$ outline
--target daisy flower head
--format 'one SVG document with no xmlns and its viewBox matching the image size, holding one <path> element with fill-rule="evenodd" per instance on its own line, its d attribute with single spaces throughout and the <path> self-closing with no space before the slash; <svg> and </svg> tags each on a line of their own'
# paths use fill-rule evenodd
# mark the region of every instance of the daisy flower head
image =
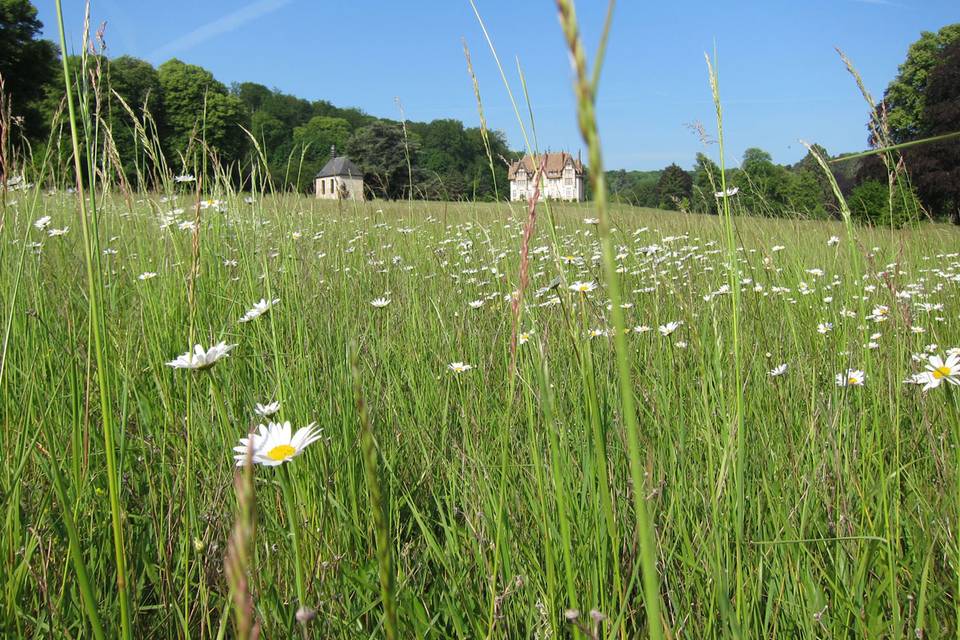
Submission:
<svg viewBox="0 0 960 640">
<path fill-rule="evenodd" d="M 255 408 L 255 413 L 261 417 L 268 418 L 276 414 L 280 408 L 280 404 L 277 400 L 266 404 L 256 403 Z"/>
<path fill-rule="evenodd" d="M 252 450 L 252 463 L 267 466 L 278 466 L 298 456 L 307 446 L 320 439 L 322 430 L 317 428 L 314 422 L 300 429 L 293 433 L 290 421 L 282 423 L 270 422 L 266 425 L 259 425 L 258 431 L 245 438 L 241 438 L 239 445 L 234 447 L 236 466 L 243 466 L 247 463 L 248 452 Z"/>
<path fill-rule="evenodd" d="M 227 357 L 236 344 L 230 344 L 222 341 L 206 350 L 199 344 L 196 344 L 193 351 L 189 351 L 166 363 L 170 367 L 177 369 L 203 370 L 208 369 L 221 359 Z"/>
<path fill-rule="evenodd" d="M 33 225 L 36 229 L 41 231 L 45 229 L 50 225 L 51 221 L 51 216 L 47 215 L 36 220 Z"/>
<path fill-rule="evenodd" d="M 249 322 L 259 317 L 267 312 L 275 305 L 279 304 L 280 300 L 276 299 L 269 301 L 265 299 L 261 298 L 260 302 L 254 303 L 253 307 L 246 312 L 239 320 L 239 322 L 244 323 Z"/>
<path fill-rule="evenodd" d="M 835 246 L 839 244 L 840 240 L 839 236 L 833 235 L 827 240 L 827 245 L 830 246 Z"/>
<path fill-rule="evenodd" d="M 154 278 L 157 276 L 157 272 L 142 272 L 138 277 L 139 280 L 144 281 Z"/>
<path fill-rule="evenodd" d="M 861 370 L 849 369 L 845 372 L 836 374 L 835 380 L 838 387 L 863 386 L 865 382 L 865 373 Z"/>
<path fill-rule="evenodd" d="M 448 370 L 456 374 L 464 373 L 472 369 L 473 367 L 472 365 L 461 362 L 453 362 L 448 365 Z"/>
<path fill-rule="evenodd" d="M 383 308 L 389 305 L 391 301 L 390 299 L 383 297 L 378 297 L 371 301 L 370 303 L 373 307 L 378 308 Z"/>
<path fill-rule="evenodd" d="M 732 197 L 738 194 L 740 188 L 736 187 L 732 187 L 723 191 L 719 191 L 714 193 L 715 198 L 719 198 Z"/>
<path fill-rule="evenodd" d="M 527 331 L 519 333 L 518 338 L 518 344 L 524 345 L 528 343 L 532 335 L 533 331 Z"/>
<path fill-rule="evenodd" d="M 830 332 L 833 328 L 833 324 L 830 322 L 823 322 L 818 324 L 817 328 L 817 332 L 824 335 Z"/>
<path fill-rule="evenodd" d="M 926 365 L 926 371 L 920 375 L 924 376 L 924 391 L 938 387 L 945 381 L 954 385 L 960 385 L 960 355 L 953 353 L 944 360 L 939 355 L 931 355 Z"/>
<path fill-rule="evenodd" d="M 578 292 L 582 294 L 588 293 L 594 291 L 597 286 L 595 282 L 585 282 L 577 281 L 570 285 L 569 288 L 571 291 Z"/>
<path fill-rule="evenodd" d="M 599 224 L 599 218 L 592 218 L 588 217 L 583 219 L 583 223 L 587 225 L 595 225 Z"/>
<path fill-rule="evenodd" d="M 788 370 L 788 363 L 784 363 L 777 366 L 768 372 L 770 377 L 779 377 L 784 375 Z"/>
<path fill-rule="evenodd" d="M 658 327 L 658 330 L 662 337 L 666 337 L 670 335 L 678 329 L 681 325 L 683 321 L 672 321 Z"/>
</svg>

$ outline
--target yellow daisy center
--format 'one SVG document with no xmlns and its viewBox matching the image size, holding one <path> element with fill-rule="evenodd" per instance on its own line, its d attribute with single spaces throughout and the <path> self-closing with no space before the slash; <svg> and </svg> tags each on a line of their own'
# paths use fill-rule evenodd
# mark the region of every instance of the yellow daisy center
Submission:
<svg viewBox="0 0 960 640">
<path fill-rule="evenodd" d="M 296 453 L 296 449 L 292 446 L 288 444 L 281 444 L 271 449 L 267 454 L 269 458 L 275 461 L 283 461 L 291 457 Z"/>
<path fill-rule="evenodd" d="M 848 380 L 848 384 L 852 385 L 856 385 L 859 381 L 858 378 L 854 377 L 849 377 Z"/>
<path fill-rule="evenodd" d="M 946 366 L 941 366 L 941 367 L 934 369 L 932 373 L 935 379 L 941 379 L 950 376 L 952 373 L 952 369 Z"/>
</svg>

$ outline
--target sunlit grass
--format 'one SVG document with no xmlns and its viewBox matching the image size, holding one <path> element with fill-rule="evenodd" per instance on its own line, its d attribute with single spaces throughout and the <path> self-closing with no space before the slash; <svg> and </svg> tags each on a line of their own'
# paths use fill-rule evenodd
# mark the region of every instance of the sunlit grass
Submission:
<svg viewBox="0 0 960 640">
<path fill-rule="evenodd" d="M 223 561 L 234 520 L 233 446 L 260 422 L 254 406 L 282 398 L 282 418 L 298 425 L 317 420 L 325 437 L 289 463 L 292 510 L 282 503 L 281 475 L 266 466 L 255 469 L 257 531 L 250 559 L 249 586 L 263 638 L 288 636 L 301 606 L 317 614 L 305 628 L 315 637 L 383 636 L 375 513 L 369 495 L 348 347 L 357 344 L 357 378 L 375 439 L 395 580 L 398 636 L 486 636 L 493 602 L 493 634 L 512 637 L 572 633 L 564 612 L 579 609 L 578 624 L 591 629 L 591 608 L 607 616 L 602 633 L 645 633 L 628 461 L 611 341 L 587 332 L 612 329 L 590 206 L 553 206 L 561 250 L 581 259 L 556 269 L 555 248 L 541 233 L 531 243 L 531 273 L 514 400 L 509 399 L 511 308 L 524 210 L 504 219 L 502 205 L 368 204 L 343 208 L 301 197 L 227 198 L 224 211 L 202 210 L 193 311 L 188 300 L 193 234 L 174 223 L 161 230 L 162 213 L 182 208 L 181 220 L 193 220 L 192 193 L 174 200 L 102 198 L 100 224 L 106 357 L 110 357 L 122 514 L 135 636 L 211 637 L 234 628 Z M 627 336 L 645 470 L 643 494 L 655 528 L 664 627 L 676 635 L 912 635 L 917 626 L 934 638 L 952 631 L 956 500 L 953 446 L 957 396 L 950 384 L 925 392 L 902 381 L 925 367 L 910 357 L 936 342 L 938 354 L 958 344 L 957 231 L 930 224 L 917 231 L 859 231 L 857 247 L 871 275 L 849 272 L 848 246 L 827 243 L 841 223 L 734 219 L 740 272 L 744 440 L 741 614 L 735 616 L 732 533 L 726 403 L 732 371 L 723 226 L 718 218 L 614 207 L 610 216 L 628 327 L 652 327 Z M 76 195 L 58 193 L 8 206 L 0 253 L 0 274 L 14 276 L 26 241 L 20 292 L 4 287 L 2 317 L 12 317 L 0 406 L 7 462 L 2 469 L 4 632 L 16 635 L 90 635 L 59 502 L 67 500 L 102 622 L 113 632 L 119 619 L 101 424 L 79 232 L 52 237 L 32 225 L 45 214 L 56 229 L 75 221 Z M 195 342 L 238 344 L 229 357 L 200 372 L 165 366 L 188 348 L 191 313 Z M 606 463 L 618 553 L 609 552 L 610 517 L 601 500 L 594 421 L 607 430 Z M 304 573 L 303 602 L 298 601 L 289 511 L 297 513 Z M 863 387 L 837 387 L 833 378 L 850 367 L 867 372 Z M 260 298 L 281 302 L 251 322 L 237 322 Z M 188 380 L 191 392 L 192 469 L 186 476 Z M 858 312 L 888 305 L 890 319 L 875 323 Z M 616 594 L 612 560 L 619 555 L 625 598 Z M 575 281 L 600 283 L 583 295 L 568 290 Z M 187 487 L 191 487 L 196 527 L 188 527 Z M 500 544 L 494 549 L 498 505 L 504 505 Z M 447 367 L 458 360 L 474 367 L 458 374 Z M 656 327 L 683 322 L 665 338 Z M 784 362 L 789 368 L 781 377 L 767 373 Z M 558 275 L 563 284 L 536 297 Z M 833 332 L 817 333 L 820 322 L 833 322 Z M 57 469 L 64 489 L 51 492 Z M 877 331 L 877 349 L 863 347 Z M 944 305 L 925 313 L 918 303 Z"/>
</svg>

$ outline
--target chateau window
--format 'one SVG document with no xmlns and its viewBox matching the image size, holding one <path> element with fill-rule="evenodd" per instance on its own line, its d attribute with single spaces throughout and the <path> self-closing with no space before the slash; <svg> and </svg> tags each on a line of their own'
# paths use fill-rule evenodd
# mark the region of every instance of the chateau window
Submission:
<svg viewBox="0 0 960 640">
<path fill-rule="evenodd" d="M 321 180 L 321 194 L 324 195 L 326 194 L 326 182 L 325 180 Z"/>
<path fill-rule="evenodd" d="M 565 182 L 564 180 L 566 186 L 572 186 L 573 184 L 573 178 L 567 177 L 569 178 L 565 178 Z"/>
</svg>

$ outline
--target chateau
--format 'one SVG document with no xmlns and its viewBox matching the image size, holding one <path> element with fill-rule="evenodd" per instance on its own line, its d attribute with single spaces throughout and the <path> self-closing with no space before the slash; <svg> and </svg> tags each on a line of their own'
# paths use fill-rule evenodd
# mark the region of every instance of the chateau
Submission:
<svg viewBox="0 0 960 640">
<path fill-rule="evenodd" d="M 574 159 L 571 154 L 564 152 L 548 152 L 537 157 L 539 161 L 544 163 L 543 179 L 540 196 L 543 199 L 549 199 L 569 201 L 584 201 L 583 166 L 579 158 Z M 510 200 L 526 200 L 533 194 L 535 186 L 533 181 L 537 166 L 528 154 L 521 160 L 511 164 L 508 171 L 508 177 L 510 184 Z"/>
<path fill-rule="evenodd" d="M 315 183 L 316 199 L 342 199 L 364 200 L 364 189 L 363 172 L 351 161 L 345 156 L 337 156 L 335 147 L 331 146 L 331 158 L 315 176 Z"/>
</svg>

